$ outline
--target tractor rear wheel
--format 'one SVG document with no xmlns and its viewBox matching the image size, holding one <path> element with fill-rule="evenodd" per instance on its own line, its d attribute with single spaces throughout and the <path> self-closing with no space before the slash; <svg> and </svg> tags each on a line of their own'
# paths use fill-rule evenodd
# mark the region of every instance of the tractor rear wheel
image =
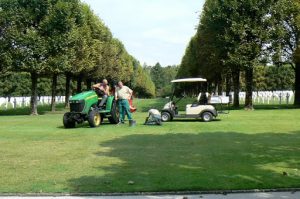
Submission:
<svg viewBox="0 0 300 199">
<path fill-rule="evenodd" d="M 75 128 L 76 122 L 75 121 L 70 119 L 70 113 L 65 113 L 63 117 L 63 123 L 65 128 Z"/>
<path fill-rule="evenodd" d="M 94 110 L 90 111 L 90 112 L 88 116 L 88 122 L 90 126 L 90 127 L 95 128 L 93 127 L 98 127 L 101 123 L 101 116 L 99 112 L 95 110 Z"/>
<path fill-rule="evenodd" d="M 119 122 L 119 118 L 120 116 L 116 101 L 111 102 L 113 103 L 111 107 L 110 117 L 109 115 L 108 119 L 111 124 L 118 124 Z"/>
</svg>

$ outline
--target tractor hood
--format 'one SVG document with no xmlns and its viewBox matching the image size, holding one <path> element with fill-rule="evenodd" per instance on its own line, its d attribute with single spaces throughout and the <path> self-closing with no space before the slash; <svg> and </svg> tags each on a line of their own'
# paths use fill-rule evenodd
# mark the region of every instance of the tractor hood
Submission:
<svg viewBox="0 0 300 199">
<path fill-rule="evenodd" d="M 85 91 L 87 92 L 80 93 L 75 95 L 70 98 L 70 100 L 74 101 L 75 100 L 83 100 L 87 101 L 91 100 L 94 101 L 96 100 L 97 102 L 98 98 L 97 94 L 93 91 Z"/>
<path fill-rule="evenodd" d="M 84 114 L 88 114 L 92 106 L 93 106 L 98 103 L 98 98 L 97 94 L 93 91 L 88 91 L 86 92 L 80 93 L 71 97 L 70 100 L 70 111 Z"/>
</svg>

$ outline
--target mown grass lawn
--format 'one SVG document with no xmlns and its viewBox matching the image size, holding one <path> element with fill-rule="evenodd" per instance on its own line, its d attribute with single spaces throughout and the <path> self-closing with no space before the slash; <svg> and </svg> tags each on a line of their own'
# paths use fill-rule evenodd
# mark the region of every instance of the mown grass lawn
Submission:
<svg viewBox="0 0 300 199">
<path fill-rule="evenodd" d="M 131 128 L 126 125 L 120 126 L 104 124 L 99 128 L 89 128 L 86 124 L 71 130 L 67 130 L 62 127 L 62 110 L 56 114 L 50 114 L 44 111 L 42 115 L 37 117 L 27 116 L 0 116 L 0 193 L 13 192 L 113 192 L 154 191 L 205 190 L 230 189 L 279 188 L 287 188 L 300 187 L 300 109 L 272 109 L 265 110 L 261 109 L 254 111 L 234 110 L 228 115 L 220 115 L 220 120 L 209 123 L 205 123 L 193 120 L 165 123 L 161 126 L 142 126 L 147 113 L 143 112 L 151 107 L 161 107 L 163 100 L 137 100 L 137 105 L 140 111 L 134 115 L 138 123 L 137 127 Z M 0 111 L 1 115 L 12 113 L 12 111 Z M 134 184 L 127 183 L 132 180 Z"/>
</svg>

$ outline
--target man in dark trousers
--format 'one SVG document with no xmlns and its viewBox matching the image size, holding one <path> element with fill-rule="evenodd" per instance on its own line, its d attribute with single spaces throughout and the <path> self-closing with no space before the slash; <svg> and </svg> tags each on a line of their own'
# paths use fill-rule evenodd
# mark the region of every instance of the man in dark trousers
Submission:
<svg viewBox="0 0 300 199">
<path fill-rule="evenodd" d="M 120 123 L 124 123 L 125 115 L 126 113 L 128 120 L 132 120 L 132 116 L 130 110 L 129 99 L 131 99 L 133 91 L 128 87 L 124 85 L 123 85 L 122 81 L 119 81 L 115 93 L 115 99 L 118 100 L 118 106 L 120 114 Z"/>
</svg>

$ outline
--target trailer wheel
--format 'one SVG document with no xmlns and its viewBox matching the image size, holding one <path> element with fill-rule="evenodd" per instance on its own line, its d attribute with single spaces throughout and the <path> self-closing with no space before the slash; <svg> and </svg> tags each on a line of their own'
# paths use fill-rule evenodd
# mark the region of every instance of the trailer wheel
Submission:
<svg viewBox="0 0 300 199">
<path fill-rule="evenodd" d="M 170 113 L 166 112 L 162 112 L 161 115 L 161 120 L 164 122 L 172 121 L 170 120 L 172 119 Z"/>
<path fill-rule="evenodd" d="M 110 115 L 112 116 L 108 117 L 109 122 L 112 124 L 118 124 L 119 122 L 119 116 L 120 116 L 116 101 L 114 101 L 112 105 L 111 111 Z"/>
<path fill-rule="evenodd" d="M 93 127 L 98 127 L 101 123 L 101 116 L 99 112 L 95 110 L 94 110 L 90 111 L 90 112 L 88 116 L 88 122 L 90 126 L 90 127 L 95 128 Z"/>
<path fill-rule="evenodd" d="M 208 122 L 212 121 L 213 117 L 212 113 L 208 112 L 204 112 L 203 114 L 202 112 L 202 119 L 204 122 Z"/>
<path fill-rule="evenodd" d="M 75 121 L 69 119 L 70 115 L 70 113 L 65 113 L 63 117 L 63 123 L 65 128 L 75 128 L 75 124 L 76 125 Z"/>
</svg>

